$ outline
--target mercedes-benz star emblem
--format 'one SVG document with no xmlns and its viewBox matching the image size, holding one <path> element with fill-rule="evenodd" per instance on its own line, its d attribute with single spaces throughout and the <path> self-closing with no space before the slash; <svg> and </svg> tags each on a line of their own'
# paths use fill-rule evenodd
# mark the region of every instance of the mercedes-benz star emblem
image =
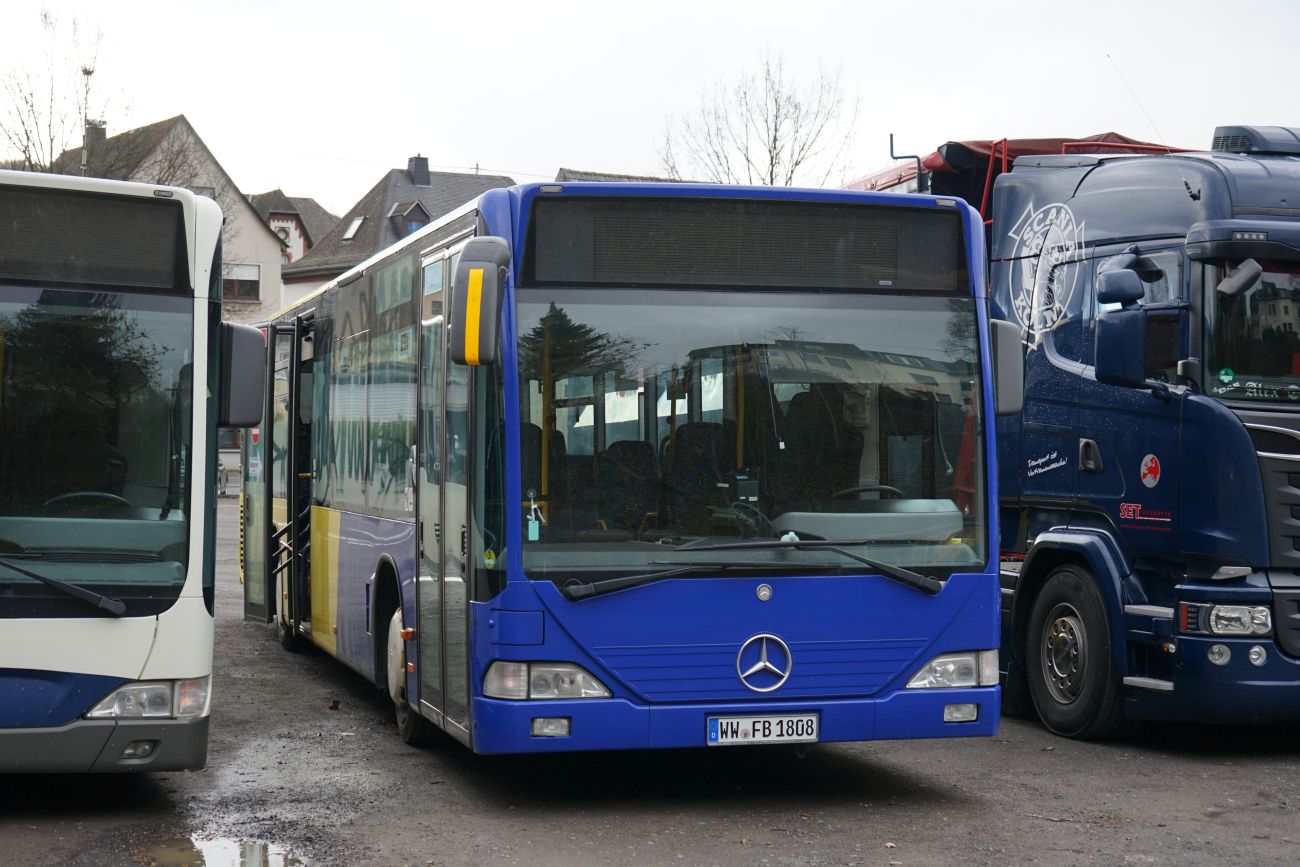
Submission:
<svg viewBox="0 0 1300 867">
<path fill-rule="evenodd" d="M 750 690 L 761 693 L 773 692 L 788 680 L 792 665 L 792 657 L 788 646 L 779 638 L 770 634 L 761 634 L 748 639 L 741 647 L 737 657 L 737 673 L 742 683 Z"/>
</svg>

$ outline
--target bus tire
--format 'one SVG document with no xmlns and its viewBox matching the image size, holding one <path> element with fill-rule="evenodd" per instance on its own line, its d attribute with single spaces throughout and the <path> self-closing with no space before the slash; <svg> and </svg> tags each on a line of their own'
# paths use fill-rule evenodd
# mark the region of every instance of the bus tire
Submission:
<svg viewBox="0 0 1300 867">
<path fill-rule="evenodd" d="M 387 691 L 394 704 L 396 721 L 399 735 L 405 743 L 418 746 L 428 742 L 432 733 L 430 723 L 408 704 L 405 688 L 405 678 L 407 663 L 405 649 L 406 641 L 400 636 L 404 627 L 402 611 L 400 607 L 394 611 L 388 625 L 386 671 Z"/>
<path fill-rule="evenodd" d="M 276 619 L 278 638 L 281 645 L 285 650 L 294 653 L 302 652 L 306 648 L 306 643 L 302 636 L 277 615 Z"/>
<path fill-rule="evenodd" d="M 1031 608 L 1024 653 L 1030 697 L 1043 724 L 1055 734 L 1076 739 L 1103 739 L 1120 734 L 1124 727 L 1122 687 L 1113 670 L 1111 643 L 1104 601 L 1092 575 L 1076 565 L 1064 565 L 1051 572 Z"/>
</svg>

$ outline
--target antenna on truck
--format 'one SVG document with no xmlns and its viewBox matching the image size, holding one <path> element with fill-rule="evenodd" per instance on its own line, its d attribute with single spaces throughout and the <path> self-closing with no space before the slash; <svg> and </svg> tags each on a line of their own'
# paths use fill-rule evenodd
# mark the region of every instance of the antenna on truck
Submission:
<svg viewBox="0 0 1300 867">
<path fill-rule="evenodd" d="M 923 170 L 922 158 L 918 155 L 898 155 L 894 153 L 894 136 L 891 132 L 889 136 L 890 146 L 890 157 L 895 160 L 912 159 L 916 160 L 917 170 L 916 176 L 917 180 L 917 192 L 922 193 L 928 192 L 928 180 Z"/>
<path fill-rule="evenodd" d="M 1129 92 L 1139 109 L 1143 114 L 1155 133 L 1158 142 L 1172 154 L 1175 150 L 1170 148 L 1164 138 L 1153 119 L 1111 56 L 1107 52 L 1106 57 L 1119 78 Z M 1186 176 L 1182 174 L 1180 166 L 1179 171 L 1185 188 L 1190 198 L 1194 201 L 1199 201 L 1201 196 L 1200 190 L 1193 190 Z"/>
</svg>

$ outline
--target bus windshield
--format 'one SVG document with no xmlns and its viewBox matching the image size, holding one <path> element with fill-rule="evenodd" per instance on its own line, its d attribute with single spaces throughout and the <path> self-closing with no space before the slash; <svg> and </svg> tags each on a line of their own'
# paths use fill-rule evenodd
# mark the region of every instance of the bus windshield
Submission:
<svg viewBox="0 0 1300 867">
<path fill-rule="evenodd" d="M 1253 284 L 1231 295 L 1220 294 L 1215 288 L 1243 263 L 1236 261 L 1205 265 L 1207 344 L 1207 389 L 1221 398 L 1279 402 L 1300 402 L 1300 261 L 1259 261 L 1262 271 Z"/>
<path fill-rule="evenodd" d="M 585 580 L 637 570 L 714 562 L 791 574 L 846 565 L 826 548 L 757 547 L 708 551 L 709 544 L 746 540 L 828 540 L 856 544 L 853 550 L 879 561 L 942 573 L 984 565 L 984 515 L 976 310 L 973 298 L 839 292 L 603 289 L 585 288 L 518 289 L 517 305 L 521 432 L 521 515 L 525 570 L 534 578 Z"/>
<path fill-rule="evenodd" d="M 130 614 L 156 613 L 172 605 L 184 584 L 188 554 L 188 493 L 185 469 L 191 444 L 190 368 L 193 339 L 193 302 L 189 298 L 151 293 L 5 286 L 0 294 L 0 479 L 0 558 L 22 569 L 123 599 Z M 96 610 L 13 569 L 0 569 L 0 617 L 95 616 Z"/>
</svg>

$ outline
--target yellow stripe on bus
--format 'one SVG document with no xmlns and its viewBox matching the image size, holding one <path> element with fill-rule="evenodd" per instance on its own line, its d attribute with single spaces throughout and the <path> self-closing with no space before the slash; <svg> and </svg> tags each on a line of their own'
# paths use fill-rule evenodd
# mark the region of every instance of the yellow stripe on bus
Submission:
<svg viewBox="0 0 1300 867">
<path fill-rule="evenodd" d="M 465 353 L 466 363 L 470 365 L 479 365 L 479 341 L 482 289 L 484 274 L 484 268 L 469 269 L 465 327 Z"/>
</svg>

